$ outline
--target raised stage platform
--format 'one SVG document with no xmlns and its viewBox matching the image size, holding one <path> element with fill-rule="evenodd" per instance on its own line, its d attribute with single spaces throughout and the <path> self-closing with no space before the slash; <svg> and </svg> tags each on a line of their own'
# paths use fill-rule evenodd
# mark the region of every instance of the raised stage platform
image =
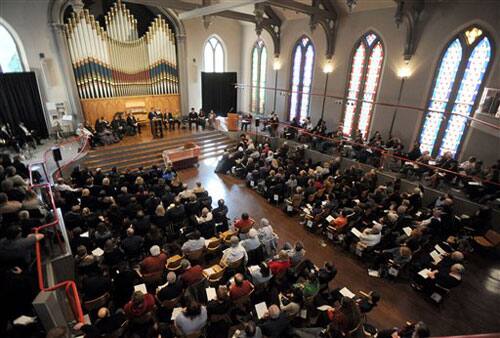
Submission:
<svg viewBox="0 0 500 338">
<path fill-rule="evenodd" d="M 164 132 L 164 138 L 153 138 L 148 127 L 143 128 L 142 134 L 125 137 L 121 142 L 111 145 L 99 147 L 93 150 L 89 151 L 82 164 L 90 169 L 101 168 L 105 171 L 110 169 L 115 165 L 119 170 L 128 169 L 133 170 L 141 166 L 147 168 L 154 164 L 163 165 L 162 152 L 165 150 L 171 150 L 180 147 L 189 142 L 192 142 L 200 146 L 200 153 L 199 160 L 222 155 L 225 148 L 236 143 L 222 132 L 210 130 L 200 131 L 184 129 Z"/>
</svg>

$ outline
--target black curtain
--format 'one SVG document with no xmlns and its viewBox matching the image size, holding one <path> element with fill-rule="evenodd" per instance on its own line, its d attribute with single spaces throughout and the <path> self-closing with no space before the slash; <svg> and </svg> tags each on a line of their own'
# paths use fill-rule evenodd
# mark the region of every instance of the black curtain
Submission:
<svg viewBox="0 0 500 338">
<path fill-rule="evenodd" d="M 208 114 L 212 109 L 218 116 L 226 116 L 228 111 L 232 109 L 236 112 L 237 98 L 237 92 L 235 85 L 237 82 L 237 72 L 217 73 L 208 73 L 202 72 L 202 109 Z"/>
<path fill-rule="evenodd" d="M 19 73 L 0 73 L 0 123 L 9 123 L 15 134 L 19 134 L 18 126 L 21 121 L 31 130 L 35 130 L 42 138 L 46 138 L 48 134 L 38 86 L 34 72 L 23 72 Z"/>
</svg>

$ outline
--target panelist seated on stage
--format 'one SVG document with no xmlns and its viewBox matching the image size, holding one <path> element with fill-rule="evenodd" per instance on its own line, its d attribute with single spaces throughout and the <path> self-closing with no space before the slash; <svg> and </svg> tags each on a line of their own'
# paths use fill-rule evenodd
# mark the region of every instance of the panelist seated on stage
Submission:
<svg viewBox="0 0 500 338">
<path fill-rule="evenodd" d="M 116 114 L 111 123 L 111 127 L 115 136 L 119 138 L 121 140 L 126 133 L 127 124 L 126 122 L 121 115 L 122 114 Z"/>
<path fill-rule="evenodd" d="M 198 115 L 194 108 L 191 108 L 191 112 L 190 110 L 188 117 L 189 121 L 189 130 L 193 129 L 192 128 L 192 124 L 193 126 L 193 123 L 198 131 L 199 124 L 198 119 Z"/>
<path fill-rule="evenodd" d="M 171 112 L 166 112 L 162 114 L 162 116 L 163 124 L 166 129 L 168 125 L 168 130 L 175 130 L 176 125 L 179 130 L 181 127 L 181 122 L 176 113 L 175 115 Z"/>
<path fill-rule="evenodd" d="M 129 112 L 127 115 L 126 122 L 129 133 L 133 135 L 137 133 L 140 134 L 141 134 L 141 126 L 139 122 L 133 114 Z"/>
<path fill-rule="evenodd" d="M 36 145 L 41 145 L 40 138 L 36 131 L 31 129 L 28 129 L 23 122 L 19 122 L 20 137 L 23 142 L 23 144 L 29 144 L 34 148 L 36 148 Z"/>
<path fill-rule="evenodd" d="M 95 139 L 96 143 L 100 144 L 105 145 L 116 143 L 120 140 L 113 134 L 113 133 L 110 127 L 110 123 L 102 117 L 101 117 L 95 121 Z"/>
<path fill-rule="evenodd" d="M 202 130 L 205 130 L 207 121 L 207 116 L 203 110 L 201 108 L 198 115 L 198 125 L 202 127 Z"/>
<path fill-rule="evenodd" d="M 216 127 L 217 118 L 216 113 L 212 110 L 210 110 L 207 121 L 208 121 L 208 125 L 209 129 L 215 129 Z"/>
<path fill-rule="evenodd" d="M 2 124 L 4 123 L 0 124 L 0 146 L 10 147 L 14 148 L 15 151 L 18 152 L 20 151 L 20 140 L 14 134 L 9 124 L 8 123 L 4 124 Z"/>
</svg>

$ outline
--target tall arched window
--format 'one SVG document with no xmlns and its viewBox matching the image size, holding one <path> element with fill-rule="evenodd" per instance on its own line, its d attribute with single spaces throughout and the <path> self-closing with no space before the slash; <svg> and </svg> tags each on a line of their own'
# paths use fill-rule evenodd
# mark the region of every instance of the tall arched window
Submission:
<svg viewBox="0 0 500 338">
<path fill-rule="evenodd" d="M 373 108 L 373 103 L 377 94 L 379 80 L 384 57 L 384 51 L 382 42 L 378 36 L 372 32 L 364 34 L 355 46 L 354 53 L 352 58 L 351 69 L 347 93 L 347 100 L 344 112 L 343 125 L 343 133 L 349 136 L 354 129 L 359 129 L 365 139 L 369 130 Z"/>
<path fill-rule="evenodd" d="M 492 58 L 492 48 L 490 40 L 479 27 L 471 27 L 452 39 L 443 53 L 437 69 L 425 118 L 420 134 L 421 151 L 428 151 L 433 155 L 441 155 L 448 151 L 455 156 L 459 150 L 468 122 L 468 117 L 470 117 L 477 102 L 478 94 L 482 88 L 484 76 Z"/>
<path fill-rule="evenodd" d="M 262 40 L 258 40 L 254 46 L 252 53 L 252 58 L 251 79 L 252 83 L 251 100 L 251 105 L 250 110 L 255 113 L 264 113 L 265 90 L 266 78 L 267 52 L 266 48 Z"/>
<path fill-rule="evenodd" d="M 224 62 L 225 57 L 223 48 L 221 43 L 217 37 L 211 36 L 207 41 L 204 48 L 204 68 L 205 72 L 224 72 Z"/>
<path fill-rule="evenodd" d="M 13 37 L 6 27 L 0 23 L 0 39 L 2 47 L 0 49 L 0 73 L 16 72 L 20 72 L 24 71 L 23 64 L 20 55 L 19 49 Z"/>
<path fill-rule="evenodd" d="M 291 94 L 290 102 L 289 119 L 297 118 L 299 121 L 308 116 L 310 103 L 310 95 L 313 72 L 314 60 L 315 53 L 313 44 L 308 37 L 304 36 L 296 43 L 292 57 L 292 65 Z"/>
</svg>

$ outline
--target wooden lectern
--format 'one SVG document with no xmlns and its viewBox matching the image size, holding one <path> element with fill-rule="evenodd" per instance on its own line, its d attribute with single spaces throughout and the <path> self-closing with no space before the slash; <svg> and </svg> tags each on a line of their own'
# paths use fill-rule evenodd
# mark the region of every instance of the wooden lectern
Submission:
<svg viewBox="0 0 500 338">
<path fill-rule="evenodd" d="M 235 113 L 228 113 L 227 116 L 227 125 L 228 131 L 236 131 L 240 130 L 238 128 L 239 115 Z"/>
</svg>

